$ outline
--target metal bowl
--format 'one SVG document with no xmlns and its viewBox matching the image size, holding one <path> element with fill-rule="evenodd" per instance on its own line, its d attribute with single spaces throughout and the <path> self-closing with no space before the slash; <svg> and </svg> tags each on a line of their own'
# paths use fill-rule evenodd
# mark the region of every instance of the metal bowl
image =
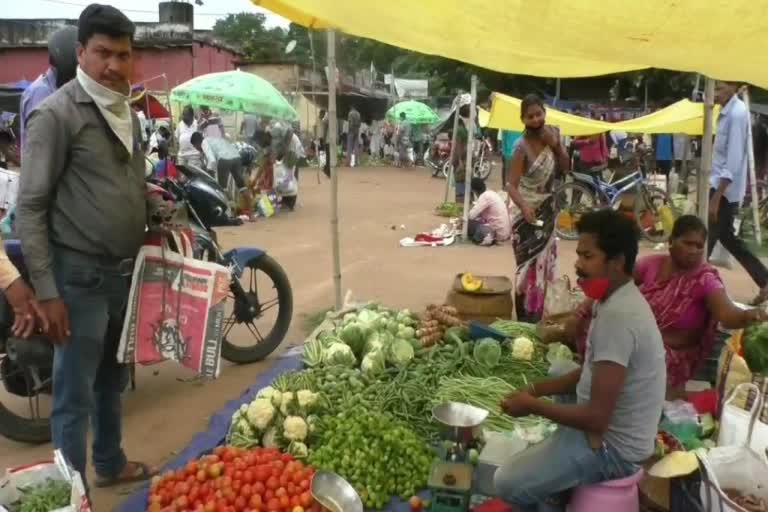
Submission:
<svg viewBox="0 0 768 512">
<path fill-rule="evenodd" d="M 457 402 L 445 402 L 434 407 L 432 411 L 433 418 L 441 424 L 443 436 L 447 439 L 459 443 L 468 444 L 480 437 L 481 433 L 480 426 L 487 417 L 489 413 L 487 410 L 463 403 Z"/>
<path fill-rule="evenodd" d="M 311 493 L 314 499 L 326 508 L 332 512 L 363 512 L 363 505 L 360 497 L 353 487 L 344 479 L 340 476 L 332 472 L 326 471 L 319 471 L 314 474 L 311 484 Z"/>
</svg>

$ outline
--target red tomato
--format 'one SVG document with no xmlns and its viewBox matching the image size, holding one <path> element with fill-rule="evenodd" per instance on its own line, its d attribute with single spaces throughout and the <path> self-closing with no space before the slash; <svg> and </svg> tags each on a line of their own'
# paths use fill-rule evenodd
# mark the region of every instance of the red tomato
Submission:
<svg viewBox="0 0 768 512">
<path fill-rule="evenodd" d="M 254 466 L 255 462 L 255 457 L 253 453 L 247 453 L 243 456 L 243 460 L 248 467 Z"/>
<path fill-rule="evenodd" d="M 267 489 L 263 495 L 263 496 L 265 499 L 267 501 L 275 497 L 274 495 L 274 491 L 270 489 Z"/>
<path fill-rule="evenodd" d="M 281 507 L 285 509 L 290 507 L 290 498 L 286 495 L 284 495 L 279 497 Z"/>
<path fill-rule="evenodd" d="M 205 482 L 206 478 L 207 478 L 206 473 L 204 470 L 198 470 L 196 473 L 196 480 L 199 482 Z"/>
<path fill-rule="evenodd" d="M 268 480 L 267 478 L 266 485 L 267 489 L 276 490 L 279 486 L 280 488 L 280 483 L 278 479 L 273 476 L 271 476 Z"/>
<path fill-rule="evenodd" d="M 270 475 L 269 469 L 262 465 L 263 466 L 257 466 L 254 473 L 254 477 L 256 481 L 261 482 L 266 482 Z"/>
<path fill-rule="evenodd" d="M 222 488 L 226 488 L 231 487 L 232 483 L 232 478 L 228 476 L 224 476 L 221 480 L 221 484 Z"/>
<path fill-rule="evenodd" d="M 200 490 L 199 486 L 195 485 L 190 488 L 190 489 L 187 495 L 188 499 L 192 502 L 193 502 L 198 498 L 200 494 Z"/>
<path fill-rule="evenodd" d="M 240 470 L 236 470 L 234 473 L 233 478 L 233 480 L 242 480 L 243 478 L 244 471 Z"/>
<path fill-rule="evenodd" d="M 279 487 L 275 492 L 275 496 L 279 498 L 280 498 L 287 495 L 287 491 L 285 487 Z"/>
<path fill-rule="evenodd" d="M 300 484 L 302 480 L 304 480 L 305 476 L 303 471 L 300 470 L 293 473 L 291 481 L 295 484 Z"/>
<path fill-rule="evenodd" d="M 187 497 L 185 496 L 180 496 L 175 500 L 175 504 L 177 508 L 184 509 L 189 505 L 189 501 Z"/>
<path fill-rule="evenodd" d="M 213 451 L 214 454 L 218 456 L 220 456 L 226 451 L 226 447 L 224 446 L 217 446 Z"/>
<path fill-rule="evenodd" d="M 254 472 L 249 469 L 244 471 L 243 470 L 242 479 L 243 483 L 249 484 L 253 483 L 254 479 Z"/>
<path fill-rule="evenodd" d="M 235 500 L 234 505 L 236 511 L 240 512 L 244 511 L 247 505 L 247 503 L 246 499 L 242 496 L 238 496 Z"/>
<path fill-rule="evenodd" d="M 230 488 L 223 490 L 223 495 L 228 504 L 233 504 L 237 496 L 234 491 Z"/>
<path fill-rule="evenodd" d="M 285 469 L 286 464 L 284 461 L 280 460 L 273 460 L 271 464 L 272 466 L 273 467 L 278 469 L 282 471 L 284 469 Z"/>
<path fill-rule="evenodd" d="M 287 453 L 278 453 L 280 457 L 281 460 L 286 463 L 291 461 L 294 460 L 293 456 Z"/>
<path fill-rule="evenodd" d="M 312 497 L 310 493 L 305 491 L 300 495 L 301 505 L 305 508 L 311 506 L 313 501 Z"/>
<path fill-rule="evenodd" d="M 242 485 L 239 492 L 241 496 L 248 498 L 253 494 L 253 489 L 251 485 L 252 484 L 247 484 L 247 483 Z"/>
<path fill-rule="evenodd" d="M 197 465 L 195 462 L 191 461 L 187 463 L 185 467 L 187 475 L 192 475 L 196 474 L 197 470 Z"/>
<path fill-rule="evenodd" d="M 249 505 L 252 509 L 256 509 L 261 508 L 263 503 L 262 498 L 259 494 L 253 494 L 252 496 L 251 494 L 249 501 Z"/>
<path fill-rule="evenodd" d="M 228 465 L 224 468 L 223 473 L 224 475 L 228 476 L 233 477 L 235 473 L 235 469 L 233 466 L 229 465 Z"/>
<path fill-rule="evenodd" d="M 278 500 L 273 498 L 268 501 L 267 506 L 267 510 L 270 511 L 279 511 L 280 509 L 280 504 Z"/>
<path fill-rule="evenodd" d="M 310 481 L 306 479 L 303 479 L 299 484 L 299 488 L 302 490 L 308 490 L 310 487 Z"/>
<path fill-rule="evenodd" d="M 294 495 L 290 497 L 291 503 L 291 507 L 292 509 L 296 507 L 300 506 L 300 496 L 298 495 Z"/>
<path fill-rule="evenodd" d="M 291 476 L 286 473 L 282 473 L 279 478 L 279 482 L 281 486 L 286 486 L 291 480 Z"/>
<path fill-rule="evenodd" d="M 242 482 L 239 480 L 235 480 L 232 484 L 232 489 L 238 494 L 242 486 Z"/>
<path fill-rule="evenodd" d="M 293 483 L 288 483 L 286 487 L 286 490 L 288 494 L 289 495 L 293 496 L 292 495 L 296 494 L 297 488 Z"/>
<path fill-rule="evenodd" d="M 227 503 L 224 501 L 220 501 L 222 502 L 217 503 L 216 512 L 228 512 L 229 509 Z"/>
<path fill-rule="evenodd" d="M 253 493 L 256 494 L 263 495 L 266 489 L 266 488 L 263 482 L 255 482 L 252 487 L 253 489 Z"/>
</svg>

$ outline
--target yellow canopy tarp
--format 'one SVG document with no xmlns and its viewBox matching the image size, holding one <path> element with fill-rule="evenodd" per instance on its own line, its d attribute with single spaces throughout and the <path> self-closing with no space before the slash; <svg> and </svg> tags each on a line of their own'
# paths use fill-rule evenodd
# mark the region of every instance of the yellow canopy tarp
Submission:
<svg viewBox="0 0 768 512">
<path fill-rule="evenodd" d="M 616 123 L 612 123 L 613 129 L 627 132 L 640 133 L 682 133 L 690 135 L 703 135 L 703 103 L 696 103 L 689 100 L 683 99 L 667 107 L 647 115 L 633 119 Z M 713 133 L 715 128 L 715 124 L 719 111 L 719 106 L 716 106 L 713 118 Z"/>
<path fill-rule="evenodd" d="M 370 38 L 399 47 L 428 54 L 439 55 L 503 72 L 552 77 L 584 77 L 650 67 L 699 72 L 715 78 L 745 81 L 768 88 L 768 52 L 756 50 L 768 47 L 768 32 L 765 28 L 766 1 L 748 0 L 688 0 L 618 3 L 607 9 L 605 0 L 495 0 L 389 0 L 385 2 L 361 2 L 357 0 L 251 0 L 256 4 L 300 24 L 315 28 L 335 28 L 349 34 Z"/>
<path fill-rule="evenodd" d="M 613 129 L 614 124 L 569 114 L 547 106 L 546 113 L 546 123 L 558 127 L 562 135 L 576 136 L 602 133 Z M 517 98 L 499 93 L 494 93 L 493 98 L 490 119 L 487 127 L 516 131 L 524 131 L 524 126 L 521 120 L 520 108 L 521 100 Z"/>
</svg>

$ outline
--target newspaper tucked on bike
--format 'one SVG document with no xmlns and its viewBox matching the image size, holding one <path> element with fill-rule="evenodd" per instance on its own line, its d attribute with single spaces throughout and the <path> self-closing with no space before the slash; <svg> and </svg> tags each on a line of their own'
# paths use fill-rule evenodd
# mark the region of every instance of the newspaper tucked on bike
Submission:
<svg viewBox="0 0 768 512">
<path fill-rule="evenodd" d="M 219 375 L 221 347 L 225 324 L 225 301 L 229 293 L 230 269 L 216 263 L 194 259 L 190 230 L 178 221 L 180 215 L 167 204 L 150 202 L 150 218 L 157 222 L 151 227 L 147 242 L 140 250 L 136 260 L 125 319 L 118 350 L 118 361 L 122 363 L 152 364 L 166 360 L 173 360 L 205 377 L 214 378 Z"/>
</svg>

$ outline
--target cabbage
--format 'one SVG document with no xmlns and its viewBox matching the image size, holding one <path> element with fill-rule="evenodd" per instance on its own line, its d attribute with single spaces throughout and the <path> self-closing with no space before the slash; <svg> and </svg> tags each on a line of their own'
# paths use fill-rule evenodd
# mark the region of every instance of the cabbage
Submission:
<svg viewBox="0 0 768 512">
<path fill-rule="evenodd" d="M 744 331 L 743 346 L 744 357 L 752 373 L 761 373 L 768 372 L 768 323 L 761 323 L 750 326 Z"/>
<path fill-rule="evenodd" d="M 343 327 L 340 333 L 340 339 L 351 348 L 355 354 L 361 354 L 366 340 L 366 329 L 358 322 L 353 322 Z"/>
<path fill-rule="evenodd" d="M 373 331 L 368 337 L 362 351 L 363 355 L 365 355 L 373 351 L 382 350 L 385 346 L 390 340 L 387 333 L 380 331 Z"/>
<path fill-rule="evenodd" d="M 570 349 L 565 345 L 561 343 L 553 343 L 549 345 L 546 357 L 547 361 L 551 363 L 564 360 L 571 361 L 573 360 L 573 355 Z"/>
<path fill-rule="evenodd" d="M 376 375 L 384 371 L 386 363 L 386 359 L 382 350 L 377 350 L 368 353 L 363 359 L 361 365 L 361 370 L 363 374 L 371 376 Z"/>
<path fill-rule="evenodd" d="M 501 347 L 498 341 L 490 338 L 484 338 L 475 342 L 473 353 L 474 360 L 479 363 L 479 364 L 488 368 L 492 368 L 498 365 L 501 355 Z"/>
<path fill-rule="evenodd" d="M 357 317 L 357 321 L 364 329 L 368 330 L 372 330 L 376 328 L 380 315 L 372 310 L 364 309 L 358 313 Z"/>
<path fill-rule="evenodd" d="M 401 339 L 396 339 L 388 346 L 386 357 L 388 363 L 400 367 L 404 366 L 414 358 L 415 353 L 413 348 L 408 341 Z"/>
<path fill-rule="evenodd" d="M 352 350 L 347 344 L 336 342 L 330 345 L 326 350 L 324 359 L 326 365 L 338 365 L 350 367 L 355 367 L 357 363 L 355 356 Z"/>
<path fill-rule="evenodd" d="M 305 344 L 303 350 L 302 357 L 302 361 L 306 367 L 314 367 L 319 366 L 323 363 L 324 353 L 323 345 L 321 341 L 316 339 Z"/>
</svg>

